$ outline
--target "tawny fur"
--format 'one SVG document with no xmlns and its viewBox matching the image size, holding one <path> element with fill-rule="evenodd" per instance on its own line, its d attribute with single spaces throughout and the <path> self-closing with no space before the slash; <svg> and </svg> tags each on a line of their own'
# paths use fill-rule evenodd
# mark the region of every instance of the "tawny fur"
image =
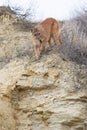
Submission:
<svg viewBox="0 0 87 130">
<path fill-rule="evenodd" d="M 34 27 L 32 32 L 33 36 L 32 34 L 33 38 L 32 37 L 33 40 L 34 50 L 36 58 L 38 59 L 40 56 L 40 52 L 45 51 L 46 45 L 46 43 L 49 43 L 49 46 L 51 46 L 51 38 L 53 38 L 55 44 L 58 45 L 59 43 L 60 31 L 60 27 L 58 22 L 53 18 L 47 18 L 47 19 L 40 23 Z"/>
</svg>

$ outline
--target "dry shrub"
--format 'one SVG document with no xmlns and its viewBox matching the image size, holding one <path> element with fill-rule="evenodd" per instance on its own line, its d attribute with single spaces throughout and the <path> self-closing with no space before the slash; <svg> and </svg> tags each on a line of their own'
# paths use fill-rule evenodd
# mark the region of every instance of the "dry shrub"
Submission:
<svg viewBox="0 0 87 130">
<path fill-rule="evenodd" d="M 80 26 L 81 31 L 85 33 L 87 36 L 87 10 L 83 9 L 83 12 L 81 13 L 78 12 L 78 17 L 76 19 L 78 22 L 79 20 Z"/>
<path fill-rule="evenodd" d="M 80 14 L 77 18 L 73 19 L 74 20 L 65 21 L 62 27 L 62 41 L 63 43 L 61 47 L 60 45 L 59 51 L 63 57 L 63 58 L 67 58 L 78 63 L 79 64 L 83 64 L 87 65 L 87 36 L 86 38 L 87 32 L 87 11 L 85 11 L 84 14 Z"/>
<path fill-rule="evenodd" d="M 10 6 L 0 6 L 0 16 L 3 15 L 17 14 L 15 12 L 15 11 L 12 10 Z"/>
</svg>

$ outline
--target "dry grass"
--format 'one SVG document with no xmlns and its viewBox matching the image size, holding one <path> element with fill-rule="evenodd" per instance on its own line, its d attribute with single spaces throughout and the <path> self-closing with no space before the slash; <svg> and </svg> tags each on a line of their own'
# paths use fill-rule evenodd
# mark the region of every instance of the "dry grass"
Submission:
<svg viewBox="0 0 87 130">
<path fill-rule="evenodd" d="M 87 12 L 84 12 L 84 14 L 80 14 L 79 17 L 78 17 L 75 19 L 69 21 L 65 21 L 62 28 L 62 40 L 63 44 L 62 45 L 59 49 L 59 51 L 63 57 L 64 58 L 66 59 L 67 58 L 73 61 L 78 63 L 79 64 L 83 64 L 87 65 L 87 36 L 86 38 L 87 32 Z"/>
<path fill-rule="evenodd" d="M 20 17 L 18 17 L 16 22 L 14 23 L 14 27 L 18 30 L 22 31 L 26 31 L 29 32 L 33 27 L 36 23 L 32 23 L 32 22 L 27 20 Z"/>
</svg>

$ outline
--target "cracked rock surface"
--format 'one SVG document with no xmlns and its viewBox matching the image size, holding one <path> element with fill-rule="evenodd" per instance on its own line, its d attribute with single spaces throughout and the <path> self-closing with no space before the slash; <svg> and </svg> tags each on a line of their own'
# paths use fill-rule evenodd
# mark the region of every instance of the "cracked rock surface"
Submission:
<svg viewBox="0 0 87 130">
<path fill-rule="evenodd" d="M 87 74 L 87 70 L 86 66 L 82 65 L 77 65 L 73 62 L 67 61 L 63 61 L 60 56 L 52 54 L 47 57 L 48 58 L 43 57 L 40 62 L 36 61 L 30 62 L 25 62 L 22 60 L 17 60 L 13 61 L 0 70 L 0 92 L 2 107 L 0 107 L 1 111 L 0 112 L 0 118 L 1 126 L 0 124 L 1 129 L 10 130 L 8 129 L 15 130 L 48 130 L 72 130 L 85 129 L 87 122 L 87 78 L 86 80 Z"/>
</svg>

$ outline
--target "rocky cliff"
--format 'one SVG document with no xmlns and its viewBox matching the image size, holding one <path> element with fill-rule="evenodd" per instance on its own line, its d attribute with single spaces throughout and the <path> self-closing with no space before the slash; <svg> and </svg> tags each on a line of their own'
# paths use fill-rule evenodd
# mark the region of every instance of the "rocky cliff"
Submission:
<svg viewBox="0 0 87 130">
<path fill-rule="evenodd" d="M 23 31 L 16 28 L 13 23 L 8 20 L 8 24 L 3 23 L 3 20 L 0 24 L 0 49 L 2 49 L 2 52 L 0 56 L 1 60 L 0 79 L 0 130 L 86 130 L 87 128 L 87 64 L 80 64 L 76 62 L 69 58 L 65 57 L 60 51 L 61 47 L 66 47 L 62 45 L 53 47 L 49 50 L 47 46 L 47 51 L 40 59 L 36 61 L 32 51 L 31 36 L 30 32 Z"/>
</svg>

